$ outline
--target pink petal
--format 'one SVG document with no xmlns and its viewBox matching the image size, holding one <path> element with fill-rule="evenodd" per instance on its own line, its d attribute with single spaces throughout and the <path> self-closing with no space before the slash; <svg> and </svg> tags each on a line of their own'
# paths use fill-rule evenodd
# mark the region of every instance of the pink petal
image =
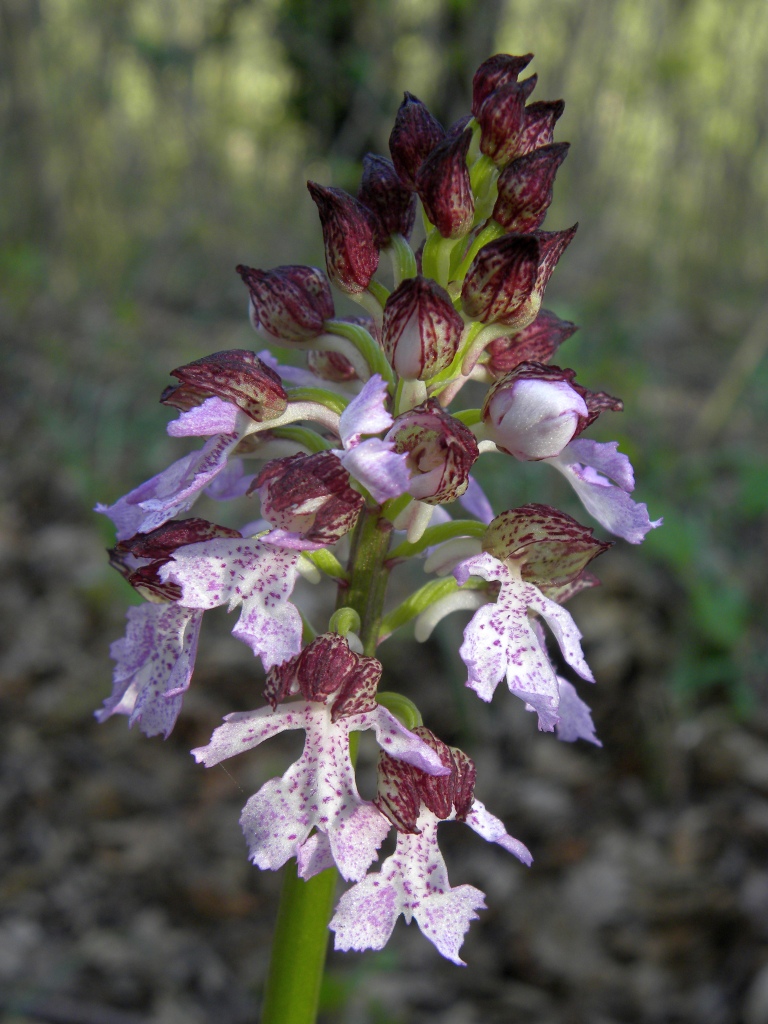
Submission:
<svg viewBox="0 0 768 1024">
<path fill-rule="evenodd" d="M 410 474 L 407 465 L 407 455 L 393 452 L 393 443 L 377 438 L 369 438 L 344 451 L 335 451 L 346 470 L 368 490 L 378 503 L 401 495 L 409 488 Z"/>
<path fill-rule="evenodd" d="M 523 863 L 530 867 L 533 859 L 531 854 L 525 845 L 507 833 L 502 822 L 488 811 L 480 801 L 474 800 L 471 811 L 466 818 L 466 823 L 479 835 L 487 841 L 496 843 L 515 856 Z"/>
<path fill-rule="evenodd" d="M 298 702 L 279 706 L 275 710 L 267 706 L 254 711 L 232 713 L 224 718 L 224 724 L 217 728 L 206 746 L 196 748 L 191 751 L 197 762 L 209 767 L 237 754 L 254 748 L 266 740 L 286 730 L 307 729 L 314 713 L 314 706 L 307 702 Z"/>
<path fill-rule="evenodd" d="M 168 435 L 176 437 L 189 436 L 207 436 L 237 432 L 237 424 L 240 411 L 236 406 L 217 397 L 212 397 L 207 399 L 201 404 L 181 413 L 177 419 L 168 423 L 167 428 Z"/>
<path fill-rule="evenodd" d="M 559 721 L 556 727 L 556 731 L 558 739 L 565 742 L 573 742 L 578 739 L 583 739 L 601 748 L 602 744 L 596 736 L 590 709 L 586 703 L 580 699 L 574 686 L 563 678 L 558 677 L 560 692 Z"/>
<path fill-rule="evenodd" d="M 336 866 L 328 837 L 324 832 L 313 832 L 299 848 L 297 852 L 297 872 L 299 877 L 306 880 L 323 871 Z"/>
<path fill-rule="evenodd" d="M 209 744 L 192 752 L 195 758 L 209 766 L 244 750 L 251 749 L 278 732 L 288 729 L 305 729 L 306 737 L 302 754 L 281 777 L 270 780 L 246 802 L 240 822 L 249 846 L 251 860 L 262 869 L 278 869 L 291 857 L 296 855 L 301 876 L 306 878 L 322 869 L 329 850 L 343 877 L 349 880 L 357 880 L 365 874 L 390 828 L 390 823 L 373 805 L 359 796 L 349 752 L 349 729 L 353 722 L 366 716 L 354 716 L 332 723 L 329 709 L 323 703 L 303 701 L 280 704 L 274 711 L 270 708 L 232 715 L 214 733 Z M 327 841 L 311 838 L 313 828 L 327 836 Z"/>
<path fill-rule="evenodd" d="M 426 743 L 400 723 L 398 719 L 381 704 L 373 711 L 351 716 L 346 719 L 349 724 L 350 731 L 373 729 L 378 743 L 390 756 L 410 764 L 431 775 L 442 776 L 450 774 L 450 769 L 444 766 L 438 754 Z"/>
<path fill-rule="evenodd" d="M 639 544 L 650 530 L 661 525 L 663 520 L 650 521 L 646 504 L 633 501 L 628 495 L 634 488 L 634 474 L 628 457 L 618 451 L 618 442 L 602 443 L 583 438 L 576 438 L 557 457 L 547 461 L 564 475 L 574 489 L 588 512 L 607 530 L 631 543 Z"/>
<path fill-rule="evenodd" d="M 161 734 L 167 739 L 180 712 L 183 696 L 189 685 L 194 665 L 202 613 L 173 604 L 148 604 L 128 609 L 126 635 L 111 645 L 110 654 L 116 662 L 112 695 L 104 703 L 104 708 L 96 712 L 96 717 L 101 723 L 114 714 L 129 715 L 129 726 L 138 721 L 142 732 L 149 736 Z"/>
<path fill-rule="evenodd" d="M 459 957 L 459 950 L 471 922 L 478 919 L 477 910 L 486 909 L 485 893 L 470 885 L 462 885 L 442 893 L 430 894 L 429 898 L 424 900 L 422 906 L 414 912 L 414 916 L 423 934 L 431 941 L 442 955 L 459 966 L 465 966 L 465 962 Z"/>
<path fill-rule="evenodd" d="M 239 442 L 239 435 L 221 434 L 213 437 L 198 451 L 189 454 L 121 498 L 113 506 L 97 505 L 96 510 L 112 519 L 117 528 L 117 540 L 127 539 L 139 532 L 150 532 L 191 507 L 199 495 L 227 465 L 228 457 Z"/>
<path fill-rule="evenodd" d="M 397 891 L 394 886 L 382 884 L 378 874 L 371 874 L 355 885 L 342 896 L 329 926 L 335 933 L 334 949 L 345 951 L 351 950 L 362 951 L 368 949 L 380 950 L 385 946 L 391 935 L 401 910 Z"/>
<path fill-rule="evenodd" d="M 181 603 L 188 607 L 209 609 L 227 603 L 230 610 L 241 604 L 243 610 L 232 634 L 247 643 L 262 660 L 266 669 L 298 654 L 301 648 L 302 623 L 299 612 L 289 600 L 298 576 L 298 554 L 266 545 L 257 540 L 235 540 L 224 539 L 190 545 L 176 551 L 171 562 L 161 568 L 159 573 L 163 582 L 174 581 L 182 587 Z"/>
<path fill-rule="evenodd" d="M 480 485 L 474 477 L 470 476 L 467 489 L 463 495 L 458 498 L 459 502 L 462 507 L 481 522 L 490 523 L 494 517 L 494 512 L 490 503 Z"/>
<path fill-rule="evenodd" d="M 362 435 L 376 435 L 392 426 L 393 420 L 386 408 L 387 394 L 387 385 L 379 374 L 374 374 L 366 383 L 360 392 L 349 404 L 340 417 L 340 435 L 344 448 L 351 448 L 358 444 Z"/>
</svg>

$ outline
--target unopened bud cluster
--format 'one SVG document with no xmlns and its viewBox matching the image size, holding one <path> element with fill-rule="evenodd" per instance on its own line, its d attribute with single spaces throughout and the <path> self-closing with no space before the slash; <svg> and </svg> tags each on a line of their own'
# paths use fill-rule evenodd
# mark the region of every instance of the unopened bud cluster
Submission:
<svg viewBox="0 0 768 1024">
<path fill-rule="evenodd" d="M 203 438 L 203 444 L 102 511 L 117 525 L 112 563 L 146 602 L 129 610 L 126 634 L 113 645 L 114 688 L 97 717 L 125 714 L 149 735 L 169 735 L 190 682 L 203 612 L 221 605 L 240 612 L 233 632 L 261 661 L 267 677 L 263 703 L 254 710 L 230 715 L 194 757 L 208 766 L 257 746 L 283 730 L 302 729 L 306 737 L 302 757 L 248 799 L 241 820 L 252 861 L 274 870 L 293 858 L 305 880 L 334 864 L 349 883 L 331 922 L 339 949 L 382 948 L 400 915 L 415 920 L 441 953 L 457 963 L 464 934 L 485 899 L 472 885 L 451 886 L 437 842 L 438 822 L 457 819 L 529 864 L 531 855 L 476 798 L 474 762 L 422 724 L 415 679 L 407 698 L 388 691 L 377 645 L 411 623 L 422 640 L 445 615 L 472 611 L 460 649 L 469 687 L 489 701 L 500 681 L 560 740 L 597 742 L 589 710 L 572 683 L 557 673 L 548 649 L 547 626 L 566 664 L 581 680 L 592 680 L 566 600 L 597 581 L 586 566 L 610 546 L 566 513 L 535 503 L 496 514 L 471 473 L 479 458 L 493 456 L 507 474 L 516 460 L 544 462 L 567 478 L 590 515 L 607 531 L 636 544 L 657 524 L 633 498 L 633 468 L 615 444 L 592 441 L 584 433 L 602 412 L 621 410 L 621 401 L 585 387 L 552 360 L 576 327 L 541 307 L 547 283 L 576 229 L 543 230 L 555 177 L 569 146 L 552 138 L 563 102 L 529 102 L 537 77 L 519 78 L 531 58 L 497 54 L 480 66 L 473 81 L 472 113 L 446 129 L 413 94 L 406 93 L 392 129 L 389 157 L 368 153 L 356 197 L 328 184 L 308 183 L 324 233 L 326 272 L 311 266 L 236 267 L 248 291 L 250 322 L 267 344 L 304 353 L 304 366 L 282 365 L 271 351 L 220 351 L 178 368 L 160 400 L 180 413 L 167 427 L 171 436 Z M 357 793 L 349 732 L 373 729 L 381 749 L 376 797 L 368 802 Z M 293 601 L 297 579 L 333 579 L 338 591 L 336 610 L 327 622 L 309 622 Z M 251 502 L 238 530 L 186 515 L 203 493 L 216 502 Z M 410 558 L 436 577 L 394 607 L 387 597 L 387 581 Z M 459 399 L 469 379 L 488 388 L 480 408 L 462 408 Z M 360 317 L 336 316 L 332 285 L 362 306 Z M 371 873 L 380 844 L 393 826 L 398 832 L 396 851 Z"/>
</svg>

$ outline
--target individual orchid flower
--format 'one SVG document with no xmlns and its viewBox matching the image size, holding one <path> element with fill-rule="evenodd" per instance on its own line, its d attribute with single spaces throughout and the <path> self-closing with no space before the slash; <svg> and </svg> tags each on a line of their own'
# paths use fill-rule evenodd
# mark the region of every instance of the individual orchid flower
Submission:
<svg viewBox="0 0 768 1024">
<path fill-rule="evenodd" d="M 558 721 L 560 692 L 554 668 L 529 619 L 528 611 L 541 615 L 555 636 L 566 662 L 586 681 L 595 681 L 581 650 L 581 634 L 569 613 L 555 602 L 545 597 L 535 585 L 525 582 L 504 563 L 488 553 L 484 552 L 465 561 L 454 569 L 454 575 L 461 586 L 473 575 L 501 584 L 497 602 L 479 608 L 466 628 L 459 653 L 468 670 L 467 686 L 475 691 L 482 700 L 490 701 L 499 682 L 505 678 L 510 691 L 536 710 L 542 731 L 552 731 Z"/>
<path fill-rule="evenodd" d="M 232 635 L 249 645 L 267 669 L 296 655 L 301 647 L 302 626 L 300 613 L 290 600 L 298 575 L 299 552 L 274 547 L 255 539 L 216 539 L 211 541 L 185 546 L 174 552 L 171 560 L 160 568 L 158 574 L 162 581 L 176 583 L 181 589 L 180 604 L 186 608 L 204 610 L 227 604 L 230 610 L 241 605 L 241 614 Z"/>
<path fill-rule="evenodd" d="M 116 525 L 118 538 L 122 540 L 141 532 L 149 532 L 191 508 L 202 492 L 215 486 L 216 479 L 227 470 L 229 459 L 250 434 L 269 432 L 270 428 L 304 418 L 315 418 L 331 429 L 338 428 L 338 416 L 314 402 L 290 402 L 277 373 L 251 351 L 234 350 L 221 352 L 176 369 L 172 373 L 182 382 L 165 390 L 160 401 L 181 410 L 178 419 L 167 424 L 168 434 L 175 437 L 200 436 L 209 438 L 201 450 L 190 453 L 121 498 L 111 506 L 98 504 L 95 510 L 110 517 Z M 262 454 L 268 458 L 272 455 L 264 444 Z"/>
<path fill-rule="evenodd" d="M 363 435 L 379 434 L 390 428 L 394 422 L 386 407 L 387 385 L 379 374 L 374 374 L 366 383 L 360 392 L 349 404 L 341 415 L 339 422 L 339 431 L 342 449 L 333 451 L 347 471 L 365 487 L 376 501 L 381 502 L 404 493 L 408 486 L 409 478 L 405 455 L 396 453 L 392 441 L 370 436 L 363 440 Z"/>
<path fill-rule="evenodd" d="M 546 461 L 565 476 L 589 513 L 608 531 L 634 544 L 640 544 L 648 532 L 662 524 L 663 519 L 650 520 L 646 504 L 633 501 L 630 497 L 635 485 L 633 468 L 627 456 L 618 451 L 618 442 L 603 443 L 584 438 L 577 438 L 569 443 L 557 456 Z"/>
<path fill-rule="evenodd" d="M 203 611 L 178 605 L 149 603 L 128 609 L 126 635 L 111 644 L 110 652 L 115 664 L 112 695 L 104 701 L 104 708 L 96 712 L 97 721 L 103 722 L 115 714 L 127 715 L 131 726 L 136 722 L 147 736 L 163 735 L 166 739 L 172 730 L 181 708 L 183 696 L 189 686 L 195 660 Z"/>
<path fill-rule="evenodd" d="M 461 751 L 447 746 L 423 726 L 413 730 L 437 751 L 450 774 L 432 778 L 411 765 L 395 762 L 386 752 L 379 756 L 379 793 L 376 803 L 398 828 L 396 852 L 384 861 L 379 872 L 368 875 L 342 896 L 329 927 L 336 933 L 335 948 L 341 950 L 381 949 L 387 943 L 400 914 L 408 924 L 414 918 L 425 936 L 434 944 L 440 953 L 458 965 L 465 965 L 458 955 L 465 933 L 478 910 L 485 909 L 485 894 L 470 884 L 451 888 L 444 859 L 437 842 L 437 828 L 440 820 L 462 820 L 486 840 L 496 842 L 529 866 L 533 858 L 525 846 L 507 833 L 501 821 L 489 813 L 473 795 L 475 770 L 473 762 Z"/>
<path fill-rule="evenodd" d="M 297 549 L 316 550 L 333 544 L 354 528 L 365 503 L 363 495 L 351 486 L 349 475 L 336 455 L 328 450 L 308 455 L 298 454 L 270 461 L 257 476 L 251 488 L 260 495 L 262 513 L 274 529 L 263 538 L 264 542 Z"/>
<path fill-rule="evenodd" d="M 391 756 L 433 774 L 449 774 L 429 744 L 403 726 L 390 712 L 374 701 L 382 664 L 373 658 L 356 655 L 342 637 L 324 633 L 295 658 L 275 671 L 268 683 L 268 693 L 279 698 L 295 688 L 305 699 L 227 716 L 223 725 L 216 729 L 209 744 L 191 751 L 197 760 L 209 767 L 254 747 L 285 730 L 304 729 L 306 736 L 303 754 L 281 777 L 270 780 L 246 802 L 240 821 L 253 862 L 262 869 L 276 870 L 295 855 L 300 877 L 307 879 L 335 862 L 344 879 L 357 880 L 364 875 L 391 826 L 389 821 L 372 803 L 359 797 L 349 750 L 349 733 L 372 729 L 379 743 Z"/>
</svg>

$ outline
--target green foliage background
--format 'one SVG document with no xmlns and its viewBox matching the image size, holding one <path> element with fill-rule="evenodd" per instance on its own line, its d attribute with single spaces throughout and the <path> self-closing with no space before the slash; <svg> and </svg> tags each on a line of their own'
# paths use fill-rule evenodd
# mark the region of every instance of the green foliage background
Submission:
<svg viewBox="0 0 768 1024">
<path fill-rule="evenodd" d="M 760 0 L 425 0 L 0 0 L 0 170 L 3 200 L 0 210 L 0 324 L 5 352 L 0 427 L 13 460 L 6 472 L 29 517 L 77 516 L 97 499 L 111 500 L 179 453 L 163 436 L 166 413 L 154 404 L 170 368 L 216 349 L 253 345 L 235 263 L 321 262 L 320 236 L 304 180 L 355 188 L 361 156 L 369 149 L 385 152 L 392 116 L 406 87 L 447 123 L 467 110 L 472 71 L 492 51 L 535 52 L 539 98 L 566 97 L 558 138 L 573 142 L 547 226 L 583 225 L 549 290 L 547 305 L 585 325 L 564 356 L 587 384 L 617 393 L 627 401 L 624 418 L 600 425 L 600 439 L 619 438 L 636 463 L 640 498 L 667 521 L 632 558 L 654 566 L 656 584 L 674 593 L 676 649 L 669 652 L 670 680 L 681 692 L 724 691 L 737 709 L 765 696 L 765 510 L 768 493 L 767 418 L 768 7 Z M 485 477 L 507 502 L 536 498 L 572 506 L 555 479 L 534 491 L 522 469 L 517 483 Z"/>
</svg>

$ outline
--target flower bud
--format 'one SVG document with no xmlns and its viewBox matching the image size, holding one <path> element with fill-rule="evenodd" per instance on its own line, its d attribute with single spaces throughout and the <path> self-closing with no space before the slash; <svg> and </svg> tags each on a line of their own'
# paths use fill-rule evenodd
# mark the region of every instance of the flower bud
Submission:
<svg viewBox="0 0 768 1024">
<path fill-rule="evenodd" d="M 565 513 L 546 505 L 533 503 L 502 513 L 491 522 L 483 538 L 483 550 L 502 561 L 513 561 L 520 566 L 522 579 L 537 586 L 564 587 L 579 578 L 590 561 L 611 547 L 611 543 L 602 542 L 594 537 L 592 529 L 584 526 Z M 585 586 L 594 585 L 593 578 L 585 580 Z"/>
<path fill-rule="evenodd" d="M 234 404 L 256 422 L 262 422 L 279 417 L 287 409 L 288 397 L 278 374 L 249 350 L 228 350 L 213 354 L 170 371 L 182 383 L 165 389 L 160 399 L 161 403 L 186 411 L 212 397 Z"/>
<path fill-rule="evenodd" d="M 492 217 L 507 230 L 513 232 L 525 232 L 535 230 L 543 221 L 553 198 L 553 184 L 557 170 L 567 154 L 569 143 L 560 143 L 543 147 L 512 161 L 501 173 L 498 180 L 498 194 Z"/>
<path fill-rule="evenodd" d="M 428 504 L 435 505 L 452 501 L 462 495 L 468 487 L 470 470 L 480 453 L 473 433 L 459 421 L 443 410 L 436 399 L 428 399 L 425 403 L 397 417 L 386 437 L 393 445 L 393 450 L 399 454 L 407 454 L 407 464 L 412 476 L 407 493 Z"/>
<path fill-rule="evenodd" d="M 462 290 L 463 309 L 471 318 L 488 323 L 497 322 L 521 329 L 533 321 L 538 314 L 546 285 L 562 253 L 572 240 L 577 229 L 575 224 L 571 229 L 555 232 L 538 231 L 525 234 L 511 234 L 489 243 L 481 248 L 469 269 Z"/>
<path fill-rule="evenodd" d="M 523 461 L 534 461 L 555 457 L 569 443 L 588 416 L 588 408 L 582 396 L 570 385 L 575 373 L 536 363 L 524 363 L 494 383 L 489 390 L 483 408 L 483 417 L 488 435 L 500 449 Z"/>
<path fill-rule="evenodd" d="M 423 103 L 409 92 L 405 92 L 403 101 L 397 113 L 389 141 L 389 146 L 394 166 L 401 180 L 408 186 L 415 189 L 416 185 L 415 179 L 421 165 L 428 155 L 445 136 L 445 132 L 440 124 L 431 114 Z"/>
<path fill-rule="evenodd" d="M 378 266 L 379 252 L 375 239 L 376 223 L 374 216 L 362 203 L 341 189 L 321 186 L 313 182 L 308 182 L 307 187 L 318 209 L 324 238 L 327 271 L 332 281 L 345 292 L 353 294 L 361 292 L 366 289 Z"/>
<path fill-rule="evenodd" d="M 524 70 L 533 58 L 533 54 L 514 56 L 506 54 L 496 54 L 485 61 L 479 66 L 473 78 L 473 84 L 472 115 L 477 115 L 485 99 L 495 90 L 506 85 L 517 82 L 519 73 Z"/>
<path fill-rule="evenodd" d="M 309 455 L 300 454 L 273 460 L 266 464 L 249 489 L 248 494 L 257 491 L 261 500 L 262 515 L 276 528 L 298 534 L 306 541 L 324 545 L 333 544 L 353 528 L 364 505 L 364 497 L 350 486 L 348 474 L 335 454 L 326 451 Z"/>
<path fill-rule="evenodd" d="M 293 265 L 276 267 L 268 272 L 238 264 L 237 270 L 250 292 L 250 317 L 255 330 L 261 330 L 283 345 L 304 343 L 315 338 L 323 332 L 324 321 L 334 316 L 333 300 L 328 282 L 323 272 L 314 267 Z"/>
<path fill-rule="evenodd" d="M 526 107 L 523 127 L 518 140 L 517 155 L 524 155 L 551 144 L 553 140 L 554 126 L 564 112 L 564 100 L 555 101 L 538 101 Z"/>
<path fill-rule="evenodd" d="M 470 318 L 487 323 L 496 322 L 523 327 L 535 317 L 536 310 L 531 311 L 531 302 L 539 273 L 540 251 L 538 239 L 533 235 L 508 235 L 487 244 L 480 249 L 467 272 L 461 294 L 463 309 Z"/>
<path fill-rule="evenodd" d="M 548 310 L 540 310 L 536 319 L 512 336 L 503 336 L 493 340 L 486 348 L 487 360 L 485 367 L 496 376 L 500 376 L 510 371 L 523 362 L 532 361 L 547 364 L 561 343 L 573 335 L 578 328 L 573 323 L 562 320 Z"/>
<path fill-rule="evenodd" d="M 525 124 L 525 114 L 526 92 L 521 83 L 514 82 L 501 87 L 489 95 L 478 112 L 477 119 L 481 129 L 480 148 L 482 153 L 502 167 L 519 154 L 518 141 Z"/>
<path fill-rule="evenodd" d="M 464 326 L 462 318 L 456 311 L 447 292 L 431 279 L 419 276 L 412 278 L 406 278 L 388 298 L 384 308 L 382 343 L 387 358 L 398 375 L 405 380 L 426 380 L 448 366 L 456 353 Z"/>
<path fill-rule="evenodd" d="M 434 148 L 421 165 L 415 179 L 416 188 L 427 216 L 443 237 L 455 239 L 464 236 L 471 227 L 474 214 L 474 200 L 466 158 L 471 141 L 472 133 L 466 129 L 462 134 L 445 139 Z"/>
<path fill-rule="evenodd" d="M 362 179 L 358 192 L 358 199 L 372 212 L 375 222 L 375 239 L 378 246 L 382 247 L 388 244 L 392 235 L 399 234 L 408 239 L 413 228 L 416 214 L 416 197 L 411 189 L 404 185 L 397 173 L 392 162 L 381 156 L 369 153 L 363 159 Z"/>
</svg>

